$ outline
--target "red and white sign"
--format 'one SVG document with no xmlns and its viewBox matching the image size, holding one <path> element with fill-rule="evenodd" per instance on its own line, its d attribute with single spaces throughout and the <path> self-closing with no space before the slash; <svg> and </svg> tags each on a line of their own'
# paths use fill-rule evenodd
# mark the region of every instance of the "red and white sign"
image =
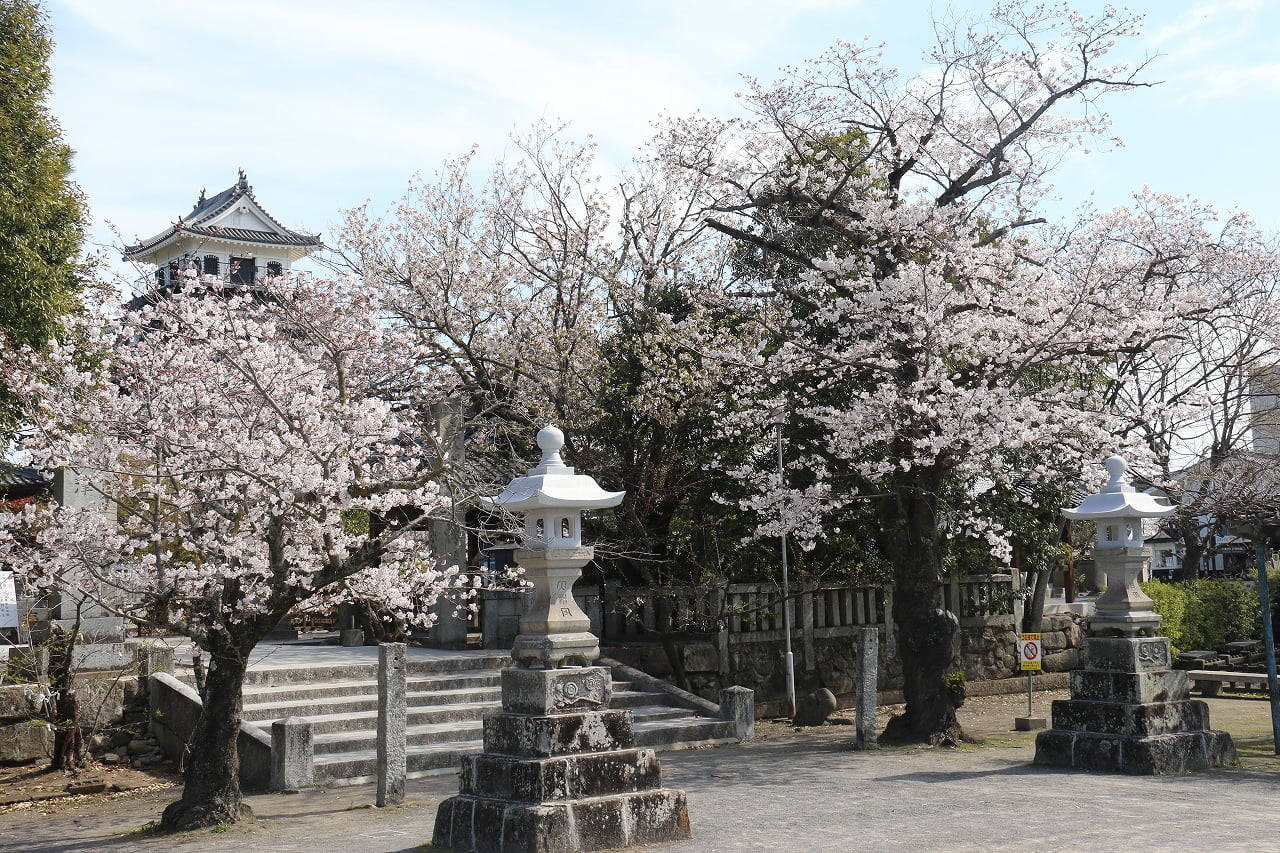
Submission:
<svg viewBox="0 0 1280 853">
<path fill-rule="evenodd" d="M 1019 650 L 1020 670 L 1025 671 L 1040 671 L 1042 667 L 1041 633 L 1022 633 L 1018 644 Z"/>
</svg>

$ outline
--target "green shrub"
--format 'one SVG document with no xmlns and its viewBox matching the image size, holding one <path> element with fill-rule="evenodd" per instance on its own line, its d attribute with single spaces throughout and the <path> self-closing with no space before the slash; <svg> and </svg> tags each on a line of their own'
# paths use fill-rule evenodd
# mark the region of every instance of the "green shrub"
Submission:
<svg viewBox="0 0 1280 853">
<path fill-rule="evenodd" d="M 1218 650 L 1227 643 L 1240 640 L 1261 638 L 1262 633 L 1259 603 L 1254 588 L 1246 583 L 1216 579 L 1200 579 L 1193 582 L 1170 584 L 1157 581 L 1141 584 L 1143 591 L 1154 600 L 1156 612 L 1162 616 L 1161 633 L 1170 639 L 1174 653 L 1192 649 Z"/>
<path fill-rule="evenodd" d="M 1262 635 L 1260 604 L 1255 589 L 1241 582 L 1212 579 L 1201 579 L 1188 584 L 1187 631 L 1189 639 L 1195 643 L 1194 648 L 1219 650 L 1227 643 L 1247 639 L 1260 639 Z"/>
<path fill-rule="evenodd" d="M 1169 638 L 1173 655 L 1192 647 L 1187 644 L 1186 617 L 1187 598 L 1185 588 L 1180 584 L 1168 584 L 1158 580 L 1140 584 L 1141 590 L 1154 600 L 1154 609 L 1162 618 L 1159 633 Z"/>
</svg>

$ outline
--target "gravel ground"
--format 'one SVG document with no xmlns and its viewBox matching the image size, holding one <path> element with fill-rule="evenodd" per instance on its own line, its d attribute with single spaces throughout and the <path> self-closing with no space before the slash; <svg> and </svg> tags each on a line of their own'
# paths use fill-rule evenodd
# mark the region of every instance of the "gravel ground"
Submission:
<svg viewBox="0 0 1280 853">
<path fill-rule="evenodd" d="M 960 712 L 966 730 L 984 742 L 953 749 L 899 747 L 859 753 L 851 750 L 852 726 L 797 730 L 782 724 L 762 723 L 753 742 L 734 746 L 662 754 L 665 784 L 687 791 L 694 840 L 650 849 L 694 853 L 749 850 L 846 851 L 851 849 L 1045 851 L 1139 849 L 1157 851 L 1268 849 L 1280 762 L 1273 754 L 1268 702 L 1255 698 L 1209 699 L 1214 728 L 1231 731 L 1243 756 L 1241 767 L 1162 777 L 1132 777 L 1034 768 L 1034 733 L 1013 732 L 1013 717 L 1026 713 L 1026 695 L 971 698 Z M 144 828 L 178 792 L 176 788 L 77 797 L 0 810 L 0 850 L 51 853 L 58 851 L 205 851 L 252 850 L 363 853 L 428 849 L 437 804 L 457 791 L 455 775 L 410 780 L 406 805 L 387 810 L 372 809 L 372 785 L 250 796 L 258 822 L 172 836 L 154 834 Z M 1049 701 L 1065 693 L 1037 694 L 1035 714 L 1047 716 Z"/>
</svg>

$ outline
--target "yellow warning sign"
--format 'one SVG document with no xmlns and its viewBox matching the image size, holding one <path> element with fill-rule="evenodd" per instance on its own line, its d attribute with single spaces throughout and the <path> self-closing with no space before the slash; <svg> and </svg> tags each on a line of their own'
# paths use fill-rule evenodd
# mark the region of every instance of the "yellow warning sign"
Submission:
<svg viewBox="0 0 1280 853">
<path fill-rule="evenodd" d="M 1025 671 L 1040 671 L 1042 667 L 1041 633 L 1024 633 L 1020 635 L 1019 649 L 1020 670 Z"/>
</svg>

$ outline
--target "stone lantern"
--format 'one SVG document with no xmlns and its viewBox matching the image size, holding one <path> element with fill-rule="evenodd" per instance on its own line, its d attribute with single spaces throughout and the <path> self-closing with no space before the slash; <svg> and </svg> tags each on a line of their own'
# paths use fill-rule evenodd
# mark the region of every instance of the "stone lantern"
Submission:
<svg viewBox="0 0 1280 853">
<path fill-rule="evenodd" d="M 436 847 L 479 853 L 555 853 L 609 849 L 682 840 L 691 836 L 685 793 L 661 787 L 660 764 L 653 750 L 636 746 L 630 709 L 610 707 L 612 680 L 609 668 L 591 665 L 599 656 L 599 643 L 572 594 L 573 584 L 593 555 L 593 548 L 581 545 L 581 520 L 584 510 L 617 506 L 625 493 L 603 491 L 592 477 L 575 473 L 559 456 L 565 435 L 550 425 L 536 435 L 543 457 L 528 475 L 514 479 L 491 505 L 524 515 L 524 538 L 514 556 L 535 588 L 534 601 L 522 619 L 512 654 L 517 666 L 502 670 L 502 711 L 486 715 L 483 725 L 484 753 L 463 758 L 459 794 L 440 803 L 432 841 Z"/>
<path fill-rule="evenodd" d="M 1209 710 L 1203 701 L 1191 699 L 1187 671 L 1172 669 L 1170 639 L 1156 635 L 1161 621 L 1150 600 L 1138 586 L 1138 576 L 1149 554 L 1142 537 L 1142 519 L 1167 516 L 1176 511 L 1126 483 L 1126 461 L 1115 455 L 1104 463 L 1111 477 L 1100 492 L 1085 499 L 1078 508 L 1062 510 L 1066 518 L 1095 520 L 1099 532 L 1094 556 L 1100 568 L 1108 571 L 1109 585 L 1090 620 L 1079 667 L 1071 672 L 1071 699 L 1052 702 L 1052 728 L 1037 734 L 1035 764 L 1098 771 L 1143 774 L 1173 773 L 1233 763 L 1238 757 L 1229 733 L 1210 729 Z"/>
<path fill-rule="evenodd" d="M 1143 519 L 1167 517 L 1176 511 L 1175 507 L 1157 502 L 1151 495 L 1136 490 L 1126 479 L 1127 463 L 1121 456 L 1111 456 L 1104 464 L 1111 478 L 1097 494 L 1089 496 L 1076 509 L 1063 509 L 1062 513 L 1068 520 L 1094 520 L 1097 530 L 1094 558 L 1099 570 L 1106 573 L 1108 584 L 1106 592 L 1096 603 L 1096 611 L 1089 621 L 1089 633 L 1098 636 L 1150 637 L 1157 635 L 1161 618 L 1154 610 L 1154 603 L 1137 585 L 1150 554 L 1144 543 L 1142 528 Z"/>
<path fill-rule="evenodd" d="M 559 452 L 564 444 L 564 432 L 550 425 L 538 432 L 536 441 L 543 454 L 539 464 L 525 476 L 514 479 L 491 504 L 497 508 L 525 515 L 524 539 L 514 556 L 535 589 L 534 601 L 520 622 L 521 633 L 515 640 L 512 657 L 521 667 L 550 669 L 566 665 L 587 666 L 600 656 L 598 640 L 590 631 L 590 622 L 573 597 L 573 586 L 584 566 L 593 558 L 594 548 L 581 544 L 581 518 L 584 510 L 613 507 L 620 503 L 626 492 L 605 492 L 591 476 L 580 474 L 565 464 Z"/>
</svg>

